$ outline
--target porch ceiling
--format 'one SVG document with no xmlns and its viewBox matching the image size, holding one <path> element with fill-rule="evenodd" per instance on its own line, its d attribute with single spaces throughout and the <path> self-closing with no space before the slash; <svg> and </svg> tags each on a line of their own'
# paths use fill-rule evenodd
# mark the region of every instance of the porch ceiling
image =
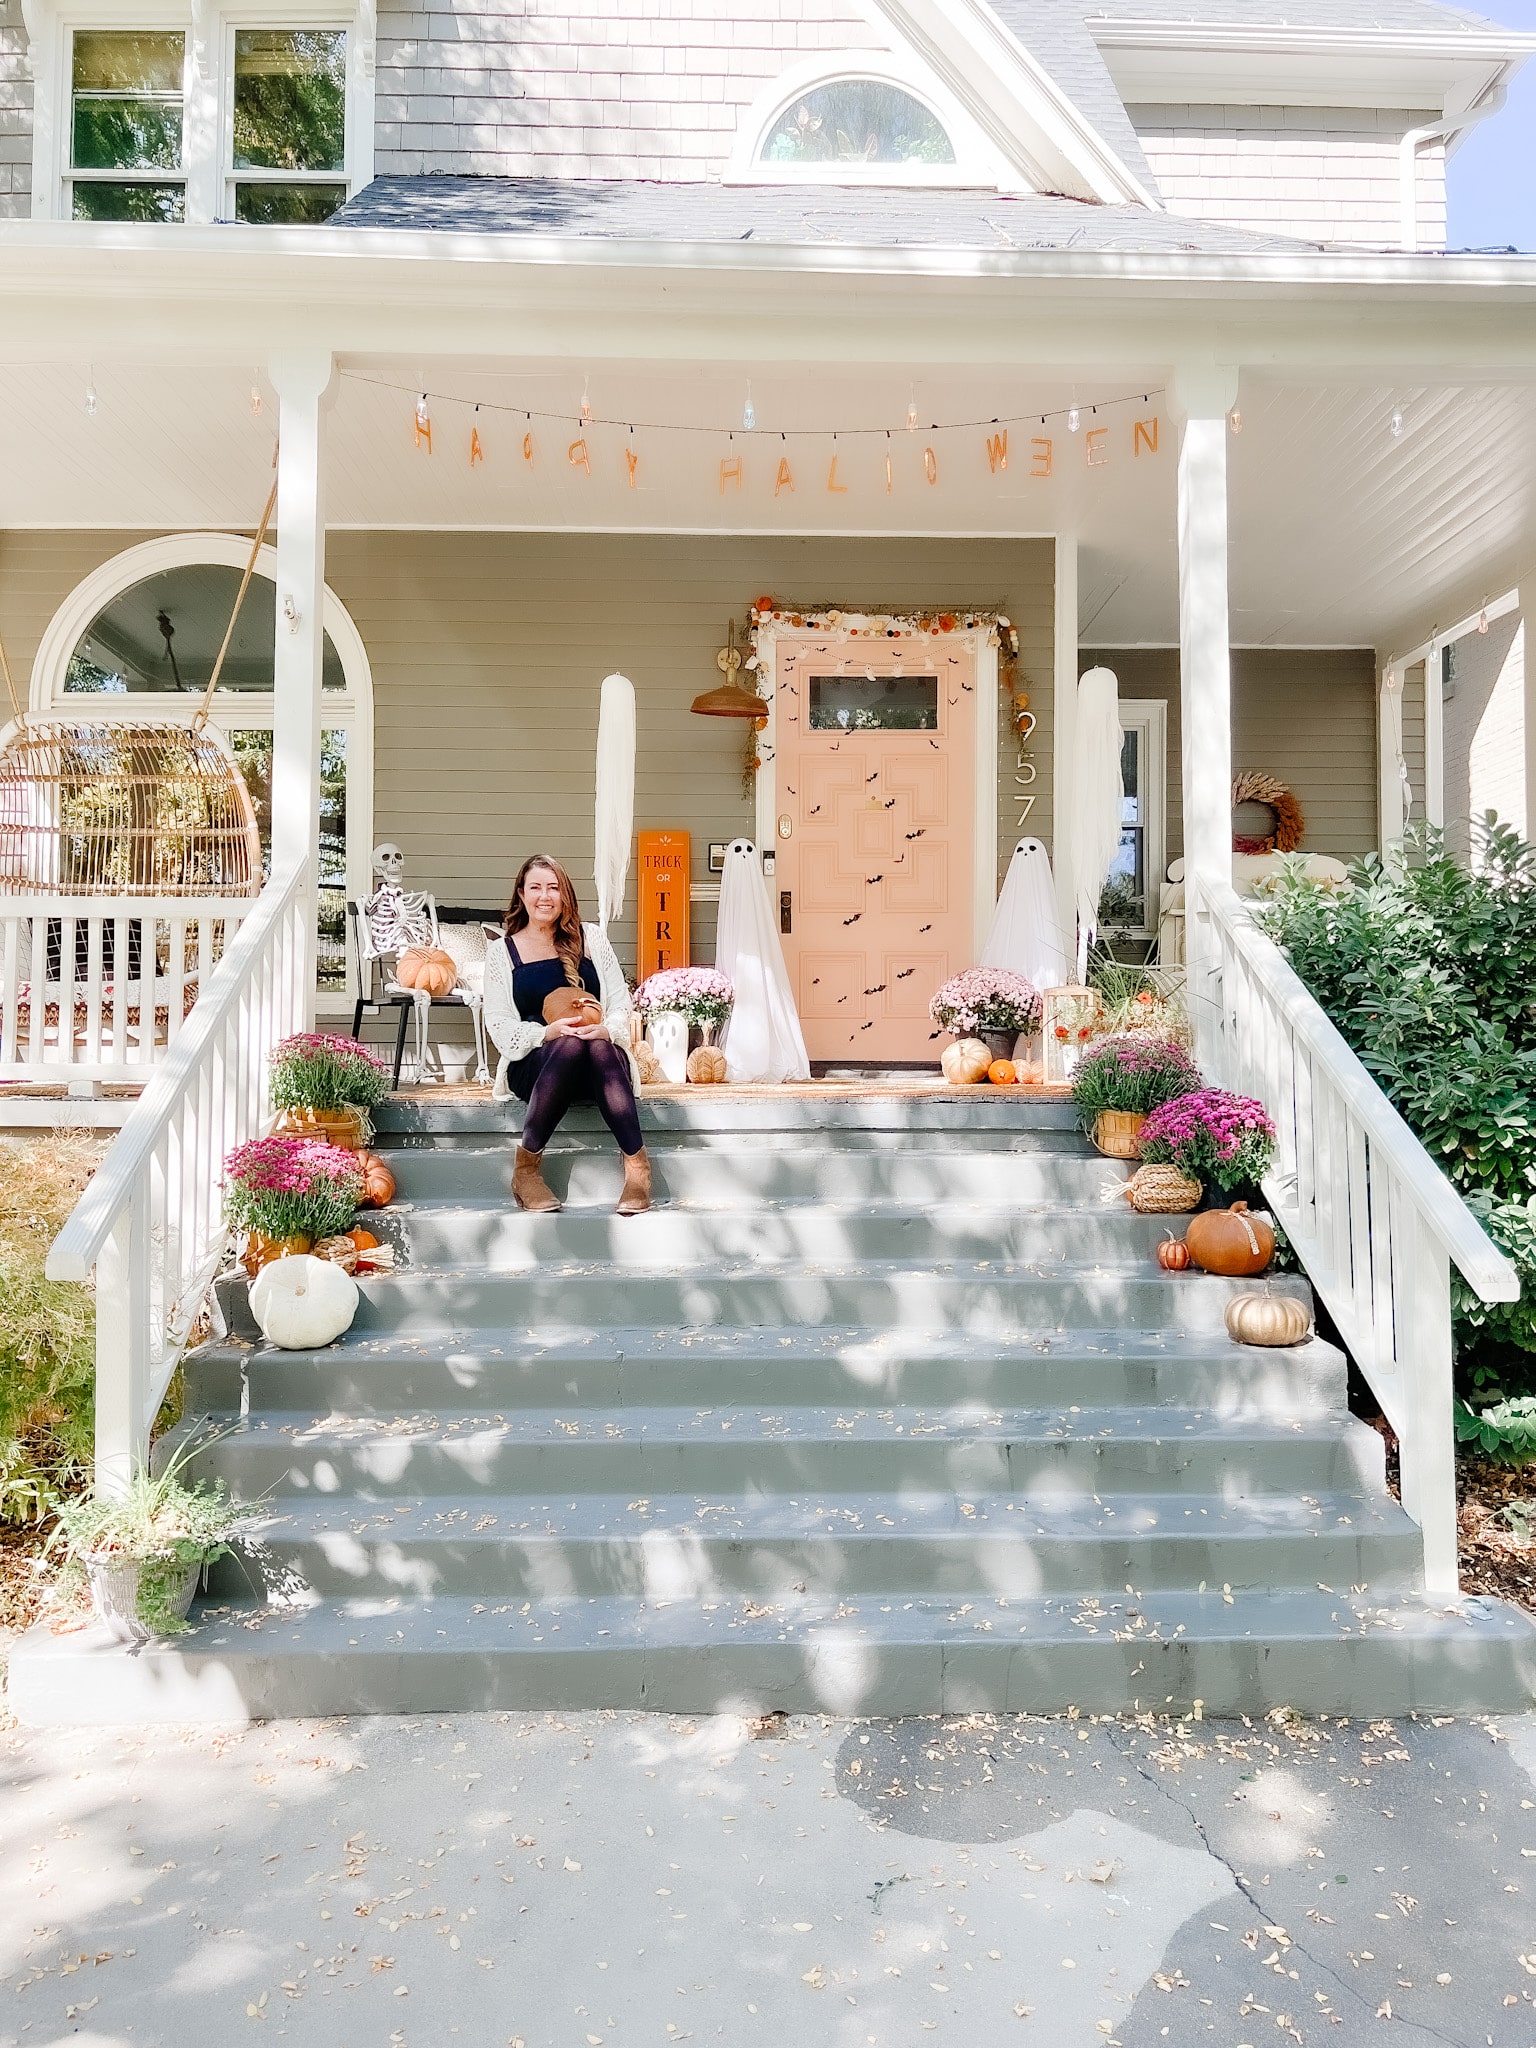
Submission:
<svg viewBox="0 0 1536 2048">
<path fill-rule="evenodd" d="M 587 380 L 594 420 L 580 426 L 583 367 L 549 360 L 457 362 L 345 357 L 329 428 L 329 521 L 338 527 L 1019 535 L 1078 534 L 1083 634 L 1097 644 L 1176 640 L 1175 435 L 1159 367 L 1081 377 L 1001 369 L 733 367 L 707 370 L 595 364 Z M 1242 644 L 1378 646 L 1385 654 L 1510 584 L 1536 551 L 1536 411 L 1522 385 L 1403 385 L 1248 374 L 1241 395 L 1243 431 L 1231 439 L 1233 639 Z M 251 528 L 269 487 L 277 402 L 259 369 L 85 363 L 7 368 L 7 458 L 0 470 L 0 528 Z M 1087 467 L 1085 434 L 1069 435 L 1058 413 L 1076 401 L 1086 427 L 1108 426 L 1102 467 Z M 985 442 L 994 419 L 1012 418 L 1007 468 L 990 466 Z M 1132 423 L 1161 417 L 1159 453 L 1132 455 Z M 416 445 L 412 407 L 427 387 L 434 446 Z M 1053 475 L 1034 477 L 1034 436 L 1054 441 Z M 740 430 L 749 379 L 759 431 Z M 788 460 L 795 484 L 774 493 L 780 459 Z M 585 437 L 591 474 L 567 451 Z M 470 465 L 471 431 L 478 430 L 485 460 Z M 904 430 L 909 400 L 918 406 L 919 431 Z M 1405 415 L 1400 439 L 1387 430 L 1395 406 Z M 923 451 L 933 448 L 937 480 L 928 482 Z M 83 399 L 93 380 L 99 406 L 89 417 Z M 631 488 L 625 450 L 639 461 Z"/>
</svg>

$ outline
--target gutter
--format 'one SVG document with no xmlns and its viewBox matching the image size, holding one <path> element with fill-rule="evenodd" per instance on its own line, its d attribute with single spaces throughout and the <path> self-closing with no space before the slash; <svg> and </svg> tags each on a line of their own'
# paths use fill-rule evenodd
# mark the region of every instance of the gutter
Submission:
<svg viewBox="0 0 1536 2048">
<path fill-rule="evenodd" d="M 1402 137 L 1399 148 L 1401 247 L 1403 254 L 1418 253 L 1417 157 L 1419 149 L 1426 143 L 1439 139 L 1449 142 L 1451 138 L 1463 135 L 1503 108 L 1507 95 L 1507 85 L 1501 81 L 1477 104 L 1461 112 L 1409 130 Z"/>
</svg>

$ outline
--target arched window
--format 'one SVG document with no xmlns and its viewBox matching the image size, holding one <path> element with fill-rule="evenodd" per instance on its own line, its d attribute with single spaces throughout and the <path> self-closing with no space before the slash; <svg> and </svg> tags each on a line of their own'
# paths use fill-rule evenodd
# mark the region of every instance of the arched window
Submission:
<svg viewBox="0 0 1536 2048">
<path fill-rule="evenodd" d="M 147 543 L 110 560 L 78 586 L 48 624 L 34 664 L 30 701 L 35 712 L 66 710 L 77 716 L 96 699 L 105 717 L 133 708 L 190 721 L 197 714 L 233 609 L 250 544 L 234 536 L 189 533 Z M 349 985 L 345 901 L 369 888 L 372 835 L 372 678 L 360 635 L 338 598 L 327 588 L 324 607 L 318 986 L 323 998 L 344 999 Z M 263 548 L 221 669 L 209 719 L 226 735 L 245 776 L 257 813 L 264 859 L 270 859 L 276 551 Z"/>
<path fill-rule="evenodd" d="M 949 135 L 934 113 L 911 94 L 891 82 L 870 78 L 851 78 L 820 84 L 794 99 L 769 126 L 759 149 L 759 162 L 777 166 L 954 165 L 958 157 Z"/>
</svg>

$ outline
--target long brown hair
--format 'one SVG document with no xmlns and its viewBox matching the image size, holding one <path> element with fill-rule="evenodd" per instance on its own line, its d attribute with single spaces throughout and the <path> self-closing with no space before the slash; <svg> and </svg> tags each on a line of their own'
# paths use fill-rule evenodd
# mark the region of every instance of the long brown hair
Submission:
<svg viewBox="0 0 1536 2048">
<path fill-rule="evenodd" d="M 558 861 L 544 854 L 534 854 L 524 861 L 516 876 L 504 920 L 504 932 L 510 937 L 525 929 L 530 921 L 523 894 L 525 881 L 531 870 L 539 866 L 550 871 L 556 878 L 560 893 L 560 905 L 553 929 L 553 940 L 569 986 L 581 988 L 580 962 L 585 948 L 577 893 L 568 873 Z"/>
</svg>

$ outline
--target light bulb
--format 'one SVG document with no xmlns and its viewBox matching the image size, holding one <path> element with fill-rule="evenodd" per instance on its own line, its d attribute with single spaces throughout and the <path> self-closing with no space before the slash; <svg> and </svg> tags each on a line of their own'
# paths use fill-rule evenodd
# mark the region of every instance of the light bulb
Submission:
<svg viewBox="0 0 1536 2048">
<path fill-rule="evenodd" d="M 592 412 L 587 385 L 585 381 L 580 406 L 580 418 L 583 425 L 591 424 Z"/>
<path fill-rule="evenodd" d="M 430 419 L 427 395 L 424 391 L 417 401 L 415 409 L 415 417 L 418 427 L 424 430 L 430 426 Z"/>
<path fill-rule="evenodd" d="M 918 415 L 915 403 L 915 390 L 909 392 L 909 405 L 907 413 L 906 425 L 909 432 L 915 432 L 918 424 Z"/>
<path fill-rule="evenodd" d="M 1234 406 L 1229 416 L 1230 429 L 1233 434 L 1240 434 L 1243 429 L 1243 421 L 1240 408 Z"/>
<path fill-rule="evenodd" d="M 87 388 L 84 401 L 84 409 L 87 416 L 94 417 L 98 409 L 98 397 L 93 382 L 89 382 Z"/>
<path fill-rule="evenodd" d="M 1489 622 L 1486 607 L 1480 613 L 1477 629 L 1480 635 L 1486 635 L 1489 630 Z"/>
<path fill-rule="evenodd" d="M 752 431 L 756 425 L 756 413 L 749 383 L 743 409 L 742 422 L 743 430 Z"/>
<path fill-rule="evenodd" d="M 1404 417 L 1401 407 L 1394 407 L 1389 420 L 1389 432 L 1394 439 L 1400 439 L 1404 431 Z"/>
<path fill-rule="evenodd" d="M 250 409 L 253 416 L 259 417 L 263 409 L 263 399 L 259 388 L 253 383 L 250 392 Z"/>
<path fill-rule="evenodd" d="M 1074 404 L 1068 412 L 1066 424 L 1069 432 L 1076 434 L 1080 429 L 1081 421 L 1079 408 Z"/>
</svg>

